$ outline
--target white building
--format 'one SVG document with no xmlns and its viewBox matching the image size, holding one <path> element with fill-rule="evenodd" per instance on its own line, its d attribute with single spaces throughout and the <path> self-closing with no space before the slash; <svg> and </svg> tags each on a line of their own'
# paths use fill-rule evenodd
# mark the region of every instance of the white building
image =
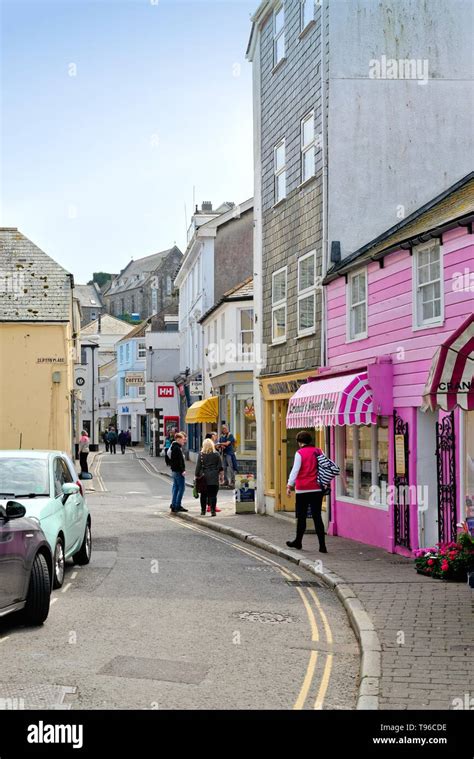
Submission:
<svg viewBox="0 0 474 759">
<path fill-rule="evenodd" d="M 165 317 L 165 330 L 154 331 L 149 325 L 145 335 L 145 339 L 147 351 L 146 362 L 146 398 L 145 402 L 148 419 L 148 437 L 147 441 L 151 446 L 150 450 L 157 456 L 163 454 L 165 439 L 171 428 L 179 429 L 180 424 L 179 411 L 180 406 L 179 397 L 179 391 L 175 381 L 179 371 L 178 317 Z"/>
</svg>

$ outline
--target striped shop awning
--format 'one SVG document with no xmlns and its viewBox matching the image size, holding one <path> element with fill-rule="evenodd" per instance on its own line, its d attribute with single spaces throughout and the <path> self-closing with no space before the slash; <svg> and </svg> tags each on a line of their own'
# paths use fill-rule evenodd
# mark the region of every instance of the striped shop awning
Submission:
<svg viewBox="0 0 474 759">
<path fill-rule="evenodd" d="M 457 407 L 467 410 L 474 410 L 474 314 L 467 318 L 437 350 L 432 362 L 428 378 L 423 393 L 422 410 L 441 408 L 446 411 L 450 411 Z"/>
<path fill-rule="evenodd" d="M 372 390 L 369 384 L 367 372 L 363 373 L 316 379 L 302 385 L 289 401 L 286 423 L 287 428 L 316 428 L 330 426 L 358 425 L 375 424 L 378 418 L 374 411 Z"/>
</svg>

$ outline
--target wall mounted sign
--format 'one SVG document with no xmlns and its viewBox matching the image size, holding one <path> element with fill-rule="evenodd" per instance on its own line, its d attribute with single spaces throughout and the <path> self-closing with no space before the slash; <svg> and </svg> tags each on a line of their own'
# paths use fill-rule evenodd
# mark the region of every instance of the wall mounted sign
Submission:
<svg viewBox="0 0 474 759">
<path fill-rule="evenodd" d="M 174 386 L 170 385 L 159 385 L 157 389 L 157 393 L 158 397 L 166 398 L 170 398 L 174 397 L 175 393 L 175 389 Z"/>
<path fill-rule="evenodd" d="M 76 384 L 79 386 L 83 386 L 85 383 L 85 379 L 82 377 L 78 377 L 76 380 Z"/>
<path fill-rule="evenodd" d="M 37 359 L 37 363 L 45 363 L 49 364 L 54 363 L 62 363 L 62 364 L 66 363 L 66 361 L 64 357 L 38 357 Z"/>
<path fill-rule="evenodd" d="M 145 384 L 144 376 L 144 372 L 136 372 L 132 373 L 128 373 L 125 377 L 125 385 L 141 385 Z"/>
</svg>

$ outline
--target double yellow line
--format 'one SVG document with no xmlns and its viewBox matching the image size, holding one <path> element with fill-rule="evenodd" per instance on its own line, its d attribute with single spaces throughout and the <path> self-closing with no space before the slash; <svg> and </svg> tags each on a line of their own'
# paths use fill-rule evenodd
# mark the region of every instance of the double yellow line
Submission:
<svg viewBox="0 0 474 759">
<path fill-rule="evenodd" d="M 324 668 L 317 695 L 312 708 L 318 711 L 322 709 L 327 690 L 329 685 L 333 662 L 333 653 L 311 651 L 310 657 L 302 686 L 293 708 L 295 710 L 303 710 L 314 680 L 319 653 L 326 657 Z M 319 630 L 315 614 L 315 609 L 323 627 L 327 646 L 331 647 L 333 643 L 333 635 L 328 619 L 316 594 L 312 588 L 306 588 L 296 587 L 306 611 L 311 631 L 311 643 L 318 643 L 320 639 Z M 173 518 L 167 515 L 162 515 L 166 518 L 173 519 L 173 523 L 180 526 L 205 535 L 213 539 L 231 546 L 236 550 L 246 554 L 278 571 L 286 580 L 301 581 L 301 577 L 292 571 L 282 567 L 279 563 L 267 557 L 262 557 L 250 548 L 237 545 L 231 541 L 220 536 L 213 535 L 210 531 L 185 522 L 184 520 Z"/>
<path fill-rule="evenodd" d="M 94 476 L 97 483 L 99 487 L 96 489 L 102 492 L 106 492 L 106 488 L 100 472 L 101 469 L 102 455 L 97 455 L 94 462 Z"/>
</svg>

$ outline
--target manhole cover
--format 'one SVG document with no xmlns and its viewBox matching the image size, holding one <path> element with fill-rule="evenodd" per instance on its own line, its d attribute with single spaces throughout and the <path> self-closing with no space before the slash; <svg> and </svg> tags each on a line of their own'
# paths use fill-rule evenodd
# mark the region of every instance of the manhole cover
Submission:
<svg viewBox="0 0 474 759">
<path fill-rule="evenodd" d="M 199 684 L 207 674 L 207 668 L 199 664 L 171 660 L 142 658 L 137 657 L 117 656 L 100 670 L 97 674 L 128 678 L 156 680 L 189 684 Z"/>
<path fill-rule="evenodd" d="M 24 686 L 0 682 L 0 710 L 46 709 L 59 710 L 70 710 L 72 705 L 71 702 L 77 695 L 77 687 L 69 686 L 42 684 Z"/>
<path fill-rule="evenodd" d="M 294 622 L 295 618 L 289 615 L 270 612 L 249 611 L 245 611 L 237 614 L 237 616 L 241 619 L 253 622 L 257 622 L 269 624 L 287 623 L 286 624 Z"/>
</svg>

